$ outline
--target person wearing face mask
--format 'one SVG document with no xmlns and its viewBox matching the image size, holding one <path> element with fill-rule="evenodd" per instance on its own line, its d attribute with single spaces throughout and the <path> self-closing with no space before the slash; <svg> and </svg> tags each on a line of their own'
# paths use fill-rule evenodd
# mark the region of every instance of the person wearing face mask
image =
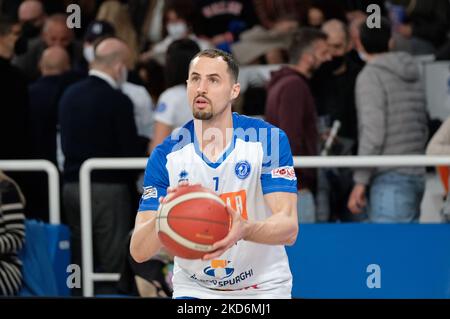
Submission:
<svg viewBox="0 0 450 319">
<path fill-rule="evenodd" d="M 313 95 L 315 99 L 319 117 L 323 117 L 326 127 L 331 127 L 334 120 L 338 120 L 342 123 L 339 132 L 339 136 L 350 139 L 355 143 L 351 153 L 356 154 L 357 132 L 354 90 L 356 78 L 362 68 L 349 57 L 349 53 L 353 47 L 346 24 L 338 20 L 329 20 L 323 25 L 322 29 L 327 35 L 327 43 L 333 59 L 322 64 L 318 71 L 314 75 L 311 82 L 312 86 Z"/>
<path fill-rule="evenodd" d="M 27 50 L 25 54 L 15 56 L 13 63 L 23 70 L 28 77 L 29 80 L 34 81 L 40 76 L 38 67 L 40 58 L 45 49 L 52 46 L 59 46 L 65 48 L 69 55 L 71 60 L 72 66 L 76 65 L 82 57 L 82 46 L 80 42 L 74 38 L 74 30 L 67 27 L 67 16 L 63 14 L 55 14 L 46 18 L 40 37 L 29 41 Z"/>
<path fill-rule="evenodd" d="M 357 151 L 357 120 L 354 93 L 356 78 L 361 68 L 349 55 L 352 45 L 348 29 L 343 22 L 335 19 L 327 21 L 321 29 L 327 34 L 327 42 L 333 60 L 324 63 L 314 75 L 311 81 L 312 92 L 316 103 L 318 115 L 322 126 L 321 131 L 322 143 L 324 143 L 335 121 L 340 121 L 340 127 L 337 138 L 331 149 L 331 155 L 355 155 Z M 348 210 L 346 201 L 353 187 L 352 174 L 351 170 L 343 168 L 341 169 L 319 169 L 319 185 L 327 185 L 319 188 L 318 215 L 322 221 L 356 221 L 358 216 L 353 214 Z M 321 191 L 333 188 L 333 192 Z"/>
<path fill-rule="evenodd" d="M 128 75 L 128 69 L 122 69 L 121 78 L 120 80 L 122 92 L 130 98 L 133 104 L 134 115 L 139 137 L 142 139 L 142 143 L 147 144 L 150 142 L 153 130 L 153 103 L 150 96 L 145 87 L 127 81 Z M 76 72 L 83 77 L 88 76 L 89 66 L 95 59 L 95 49 L 96 45 L 106 38 L 115 36 L 115 28 L 108 22 L 101 20 L 94 20 L 88 27 L 85 34 L 83 45 L 83 59 L 76 67 Z"/>
<path fill-rule="evenodd" d="M 26 0 L 19 5 L 18 14 L 19 20 L 22 24 L 22 33 L 27 40 L 31 40 L 39 36 L 46 19 L 46 14 L 44 10 L 43 6 L 41 2 L 36 0 Z"/>
<path fill-rule="evenodd" d="M 201 50 L 212 48 L 213 46 L 210 42 L 198 38 L 192 31 L 192 21 L 190 17 L 193 9 L 192 4 L 188 1 L 173 0 L 166 2 L 163 12 L 163 21 L 166 33 L 166 37 L 160 42 L 155 44 L 150 51 L 143 53 L 140 60 L 147 60 L 152 58 L 162 65 L 164 65 L 167 50 L 171 43 L 176 40 L 185 39 L 190 39 L 197 43 L 197 44 Z"/>
<path fill-rule="evenodd" d="M 41 2 L 36 0 L 26 0 L 19 5 L 18 11 L 18 15 L 19 21 L 22 25 L 22 31 L 21 35 L 16 43 L 15 51 L 16 55 L 20 55 L 25 53 L 28 49 L 28 42 L 34 40 L 38 38 L 40 34 L 46 18 L 47 17 Z"/>
<path fill-rule="evenodd" d="M 273 72 L 267 89 L 266 112 L 266 121 L 282 129 L 288 136 L 292 151 L 294 156 L 309 156 L 318 154 L 318 134 L 316 108 L 309 86 L 309 82 L 314 72 L 319 68 L 321 64 L 331 59 L 326 39 L 327 35 L 319 30 L 308 28 L 300 28 L 293 36 L 289 51 L 290 65 L 284 67 L 277 71 Z M 315 169 L 295 170 L 300 179 L 297 186 L 299 195 L 298 206 L 299 218 L 300 222 L 316 222 L 314 195 L 316 191 L 317 178 Z"/>
<path fill-rule="evenodd" d="M 65 157 L 63 179 L 64 183 L 63 192 L 64 216 L 71 228 L 73 236 L 73 263 L 80 264 L 80 225 L 78 176 L 81 164 L 90 157 L 137 157 L 145 155 L 146 145 L 142 145 L 137 133 L 132 102 L 119 88 L 126 80 L 126 62 L 131 52 L 125 43 L 115 38 L 106 38 L 96 46 L 95 57 L 87 78 L 74 84 L 65 91 L 59 104 L 59 114 L 62 150 Z M 130 190 L 136 180 L 134 174 L 104 171 L 93 174 L 93 224 L 95 264 L 104 272 L 119 272 L 123 261 L 122 247 L 130 228 L 132 204 L 130 194 Z"/>
<path fill-rule="evenodd" d="M 100 20 L 96 20 L 91 22 L 87 28 L 84 36 L 83 45 L 83 57 L 78 64 L 74 68 L 77 73 L 80 73 L 80 75 L 87 76 L 89 69 L 89 64 L 92 63 L 95 57 L 94 50 L 95 44 L 105 38 L 115 36 L 115 30 L 113 26 L 109 23 L 105 21 Z"/>
</svg>

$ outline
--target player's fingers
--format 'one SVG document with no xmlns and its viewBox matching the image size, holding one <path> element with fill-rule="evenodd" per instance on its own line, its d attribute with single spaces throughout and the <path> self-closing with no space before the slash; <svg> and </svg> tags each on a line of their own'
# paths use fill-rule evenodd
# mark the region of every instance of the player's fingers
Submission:
<svg viewBox="0 0 450 319">
<path fill-rule="evenodd" d="M 208 254 L 204 255 L 202 259 L 204 260 L 208 260 L 215 259 L 221 256 L 227 249 L 218 249 L 220 250 L 216 250 Z"/>
<path fill-rule="evenodd" d="M 226 205 L 226 209 L 229 214 L 234 217 L 234 216 L 236 213 L 234 209 L 232 207 L 228 205 Z"/>
<path fill-rule="evenodd" d="M 188 186 L 189 184 L 189 182 L 187 181 L 180 181 L 178 184 L 179 188 L 180 186 L 183 187 L 184 186 Z"/>
</svg>

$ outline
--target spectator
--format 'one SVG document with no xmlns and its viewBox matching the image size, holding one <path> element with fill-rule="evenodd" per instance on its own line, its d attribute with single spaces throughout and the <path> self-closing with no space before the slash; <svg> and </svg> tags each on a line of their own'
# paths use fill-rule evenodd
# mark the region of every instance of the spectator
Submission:
<svg viewBox="0 0 450 319">
<path fill-rule="evenodd" d="M 346 21 L 345 10 L 344 5 L 341 1 L 329 0 L 312 0 L 310 7 L 309 5 L 307 24 L 312 27 L 320 29 L 325 21 L 332 19 L 337 19 L 342 21 Z"/>
<path fill-rule="evenodd" d="M 102 3 L 97 13 L 96 20 L 102 20 L 111 24 L 114 28 L 116 32 L 116 36 L 127 44 L 131 51 L 131 53 L 127 65 L 129 69 L 133 69 L 136 62 L 139 51 L 137 33 L 132 23 L 127 4 L 124 4 L 116 0 L 110 0 Z"/>
<path fill-rule="evenodd" d="M 163 13 L 164 33 L 167 36 L 160 42 L 155 44 L 150 51 L 144 53 L 141 57 L 144 61 L 152 58 L 162 65 L 165 65 L 165 57 L 167 49 L 173 41 L 181 39 L 190 39 L 196 42 L 201 50 L 207 49 L 213 46 L 207 41 L 197 38 L 192 31 L 192 17 L 193 7 L 191 1 L 181 0 L 166 1 Z"/>
<path fill-rule="evenodd" d="M 438 130 L 433 136 L 430 141 L 427 147 L 426 152 L 427 155 L 450 155 L 450 118 L 446 118 L 448 119 L 442 124 Z M 450 222 L 450 195 L 448 192 L 445 197 L 445 202 L 441 212 L 442 217 L 445 222 Z M 447 176 L 442 176 L 448 181 L 449 177 L 447 173 Z"/>
<path fill-rule="evenodd" d="M 63 14 L 56 14 L 47 18 L 44 25 L 41 37 L 29 42 L 29 46 L 27 51 L 24 55 L 17 56 L 13 62 L 16 65 L 26 73 L 27 77 L 31 80 L 36 80 L 39 76 L 39 72 L 38 65 L 43 51 L 47 48 L 53 46 L 60 46 L 66 49 L 70 57 L 72 65 L 76 65 L 82 57 L 82 44 L 75 40 L 73 30 L 67 27 L 66 22 L 67 17 Z"/>
<path fill-rule="evenodd" d="M 309 28 L 302 28 L 295 34 L 289 51 L 290 64 L 273 73 L 268 86 L 266 108 L 266 120 L 286 132 L 291 145 L 293 156 L 312 156 L 318 154 L 318 134 L 316 109 L 309 85 L 309 79 L 322 63 L 331 59 L 326 40 L 327 36 L 321 31 Z M 316 169 L 296 170 L 297 177 L 299 176 L 298 188 L 299 192 L 298 209 L 300 222 L 315 222 L 315 206 L 313 194 L 316 190 Z"/>
<path fill-rule="evenodd" d="M 327 35 L 327 41 L 332 58 L 330 62 L 325 62 L 312 78 L 312 89 L 322 127 L 319 130 L 323 141 L 325 141 L 334 122 L 339 120 L 340 124 L 337 138 L 330 151 L 330 155 L 355 155 L 357 151 L 357 120 L 354 93 L 356 78 L 362 68 L 348 56 L 352 46 L 349 33 L 344 23 L 335 18 L 324 23 L 322 29 Z M 328 183 L 329 191 L 325 198 L 321 197 L 325 188 L 319 187 L 316 199 L 317 205 L 317 216 L 322 220 L 334 220 L 351 221 L 357 218 L 347 209 L 347 200 L 353 186 L 351 170 L 346 168 L 336 169 L 319 169 L 319 184 Z M 324 180 L 320 180 L 323 176 Z"/>
<path fill-rule="evenodd" d="M 75 71 L 82 76 L 87 76 L 89 69 L 89 64 L 93 61 L 95 57 L 94 50 L 95 44 L 101 40 L 107 37 L 111 37 L 115 36 L 115 30 L 113 26 L 109 23 L 105 21 L 95 20 L 87 27 L 83 42 L 83 57 L 75 67 Z"/>
<path fill-rule="evenodd" d="M 238 40 L 239 34 L 243 31 L 252 27 L 258 22 L 252 2 L 245 0 L 233 0 L 229 1 L 219 0 L 194 0 L 195 5 L 196 21 L 194 32 L 202 38 L 206 38 L 217 47 L 230 52 L 230 45 L 234 42 Z"/>
<path fill-rule="evenodd" d="M 165 89 L 164 67 L 160 65 L 157 61 L 151 59 L 147 62 L 138 63 L 137 67 L 136 67 L 139 77 L 149 93 L 151 97 L 153 105 L 156 105 L 159 97 Z"/>
<path fill-rule="evenodd" d="M 258 24 L 252 28 L 241 33 L 239 42 L 232 44 L 231 49 L 238 62 L 242 65 L 255 64 L 282 64 L 287 63 L 287 52 L 292 35 L 299 26 L 299 24 L 295 17 L 289 16 L 285 16 L 279 20 L 271 29 L 266 29 Z"/>
<path fill-rule="evenodd" d="M 29 141 L 27 121 L 29 115 L 28 104 L 28 95 L 26 78 L 19 69 L 10 63 L 12 56 L 13 58 L 15 44 L 20 34 L 20 24 L 16 21 L 8 17 L 0 15 L 0 86 L 2 90 L 1 96 L 2 100 L 0 110 L 0 118 L 2 122 L 0 126 L 0 159 L 25 159 L 29 150 Z"/>
<path fill-rule="evenodd" d="M 145 0 L 143 1 L 129 1 L 129 10 L 131 17 L 131 19 L 137 32 L 139 41 L 139 46 L 141 50 L 145 50 L 152 44 L 159 42 L 163 39 L 163 10 L 166 0 L 151 0 L 149 1 Z"/>
<path fill-rule="evenodd" d="M 366 22 L 367 16 L 361 13 L 362 14 L 355 15 L 350 22 L 348 28 L 351 42 L 352 46 L 352 50 L 349 52 L 348 56 L 351 60 L 362 68 L 365 64 L 358 52 L 362 52 L 362 46 L 360 42 L 359 31 L 361 25 Z"/>
<path fill-rule="evenodd" d="M 173 42 L 168 48 L 166 57 L 167 61 L 165 68 L 166 81 L 168 89 L 163 92 L 159 98 L 155 114 L 155 119 L 153 139 L 150 148 L 150 152 L 166 138 L 175 129 L 181 126 L 192 119 L 192 113 L 187 101 L 186 83 L 190 60 L 201 50 L 193 40 L 187 39 L 181 39 Z"/>
<path fill-rule="evenodd" d="M 130 82 L 127 80 L 121 87 L 122 92 L 128 96 L 133 103 L 133 108 L 137 130 L 144 148 L 146 149 L 150 146 L 148 144 L 152 136 L 153 120 L 153 104 L 150 96 L 144 87 Z M 88 27 L 85 36 L 83 46 L 83 59 L 77 67 L 76 70 L 81 76 L 88 76 L 89 64 L 93 62 L 95 58 L 95 46 L 105 38 L 115 36 L 115 29 L 111 24 L 105 21 L 95 20 Z"/>
<path fill-rule="evenodd" d="M 128 157 L 143 156 L 146 152 L 140 148 L 133 112 L 133 105 L 129 98 L 118 89 L 126 80 L 126 62 L 131 53 L 125 43 L 118 39 L 110 38 L 100 42 L 96 48 L 96 56 L 89 73 L 89 77 L 69 87 L 64 94 L 60 102 L 60 119 L 62 148 L 65 157 L 63 197 L 65 218 L 72 230 L 74 263 L 80 263 L 80 233 L 79 190 L 78 179 L 80 166 L 87 159 L 93 157 Z M 93 174 L 92 194 L 93 202 L 92 212 L 94 248 L 98 270 L 108 272 L 119 272 L 124 257 L 121 248 L 126 239 L 130 226 L 131 201 L 129 187 L 135 182 L 130 174 L 103 171 Z"/>
<path fill-rule="evenodd" d="M 121 85 L 122 92 L 127 95 L 132 102 L 133 106 L 134 119 L 136 126 L 138 135 L 140 139 L 140 143 L 143 149 L 149 149 L 153 134 L 153 124 L 154 120 L 153 109 L 153 103 L 151 97 L 144 86 L 135 84 L 127 81 Z"/>
<path fill-rule="evenodd" d="M 290 26 L 286 24 L 286 20 L 291 21 L 296 21 L 300 25 L 305 25 L 307 20 L 307 15 L 310 0 L 304 0 L 300 1 L 296 0 L 253 0 L 253 2 L 257 16 L 261 25 L 266 29 L 285 30 L 290 28 Z"/>
<path fill-rule="evenodd" d="M 355 146 L 352 153 L 356 154 L 357 129 L 355 101 L 354 96 L 354 89 L 357 75 L 362 68 L 351 60 L 348 55 L 352 47 L 348 31 L 344 23 L 335 19 L 328 21 L 323 25 L 322 29 L 327 35 L 327 41 L 332 58 L 332 60 L 323 64 L 313 77 L 312 84 L 314 96 L 318 111 L 318 115 L 323 117 L 327 127 L 331 128 L 333 121 L 338 120 L 342 123 L 338 135 L 352 140 Z"/>
<path fill-rule="evenodd" d="M 18 12 L 19 21 L 22 23 L 22 35 L 28 40 L 32 40 L 38 38 L 45 22 L 46 16 L 43 6 L 41 2 L 36 0 L 25 0 L 20 6 Z"/>
<path fill-rule="evenodd" d="M 30 131 L 30 142 L 31 146 L 29 150 L 30 158 L 37 159 L 45 159 L 51 161 L 58 167 L 57 144 L 58 125 L 57 121 L 58 115 L 58 103 L 61 96 L 65 89 L 77 79 L 71 76 L 68 72 L 70 68 L 70 62 L 68 54 L 63 48 L 55 46 L 48 48 L 44 51 L 39 64 L 42 76 L 37 81 L 30 85 L 28 90 L 30 99 L 30 116 L 28 124 Z M 42 172 L 33 172 L 27 174 L 27 178 L 33 181 L 33 191 L 27 194 L 28 207 L 39 219 L 48 220 L 48 214 L 49 210 L 47 193 L 48 189 L 47 173 Z"/>
<path fill-rule="evenodd" d="M 382 17 L 380 28 L 370 29 L 366 24 L 362 24 L 360 31 L 360 38 L 363 49 L 362 56 L 364 56 L 367 64 L 358 76 L 356 84 L 356 103 L 358 118 L 359 146 L 357 155 L 385 155 L 408 154 L 424 154 L 428 131 L 425 98 L 425 94 L 419 76 L 419 69 L 411 55 L 403 52 L 395 53 L 388 53 L 391 36 L 391 28 L 389 22 Z M 359 169 L 354 171 L 354 179 L 355 185 L 348 202 L 349 209 L 354 213 L 362 213 L 365 207 L 371 222 L 412 222 L 418 220 L 420 213 L 420 205 L 425 185 L 425 168 L 396 168 L 392 167 L 375 169 Z"/>
<path fill-rule="evenodd" d="M 395 45 L 394 49 L 401 51 L 406 51 L 414 55 L 433 54 L 445 41 L 449 25 L 450 13 L 450 6 L 449 1 L 435 0 L 389 0 L 391 10 L 390 15 L 393 25 L 395 41 Z"/>
<path fill-rule="evenodd" d="M 30 123 L 32 148 L 31 149 L 32 157 L 38 159 L 46 159 L 53 162 L 56 166 L 57 162 L 57 148 L 56 144 L 57 126 L 57 110 L 58 102 L 65 88 L 68 84 L 64 74 L 70 70 L 70 61 L 67 53 L 62 47 L 49 47 L 43 53 L 39 65 L 40 71 L 43 76 L 29 87 L 30 105 Z"/>
<path fill-rule="evenodd" d="M 0 262 L 0 296 L 12 296 L 17 294 L 22 284 L 22 264 L 18 257 L 19 250 L 21 250 L 25 240 L 24 209 L 25 202 L 24 197 L 16 183 L 10 178 L 0 171 Z"/>
</svg>

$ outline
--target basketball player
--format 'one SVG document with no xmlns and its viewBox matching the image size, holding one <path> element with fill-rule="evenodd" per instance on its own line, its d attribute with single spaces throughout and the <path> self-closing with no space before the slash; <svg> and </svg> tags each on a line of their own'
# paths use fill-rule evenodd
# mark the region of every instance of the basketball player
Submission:
<svg viewBox="0 0 450 319">
<path fill-rule="evenodd" d="M 205 255 L 202 260 L 191 260 L 174 257 L 173 298 L 291 298 L 292 277 L 284 245 L 292 245 L 296 240 L 298 229 L 297 210 L 297 184 L 289 142 L 283 131 L 263 121 L 232 113 L 232 102 L 239 96 L 238 66 L 230 55 L 215 48 L 199 52 L 191 61 L 187 83 L 188 100 L 192 109 L 194 120 L 187 123 L 182 129 L 168 137 L 152 153 L 146 168 L 143 193 L 130 246 L 131 255 L 138 262 L 144 262 L 156 254 L 162 245 L 155 230 L 155 221 L 160 195 L 165 202 L 181 183 L 200 184 L 213 190 L 223 199 L 233 220 L 231 230 L 227 236 L 213 245 L 214 251 Z"/>
</svg>

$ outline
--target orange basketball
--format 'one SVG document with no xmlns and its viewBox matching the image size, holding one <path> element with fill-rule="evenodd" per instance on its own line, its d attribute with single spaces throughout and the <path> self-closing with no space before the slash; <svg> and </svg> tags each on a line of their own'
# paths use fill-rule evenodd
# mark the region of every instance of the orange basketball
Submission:
<svg viewBox="0 0 450 319">
<path fill-rule="evenodd" d="M 228 234 L 231 223 L 231 218 L 222 200 L 212 191 L 199 185 L 191 185 L 187 186 L 180 186 L 172 196 L 169 201 L 160 205 L 156 221 L 156 226 L 159 237 L 162 243 L 170 253 L 176 256 L 188 259 L 199 259 L 212 250 L 212 244 L 222 239 Z"/>
</svg>

